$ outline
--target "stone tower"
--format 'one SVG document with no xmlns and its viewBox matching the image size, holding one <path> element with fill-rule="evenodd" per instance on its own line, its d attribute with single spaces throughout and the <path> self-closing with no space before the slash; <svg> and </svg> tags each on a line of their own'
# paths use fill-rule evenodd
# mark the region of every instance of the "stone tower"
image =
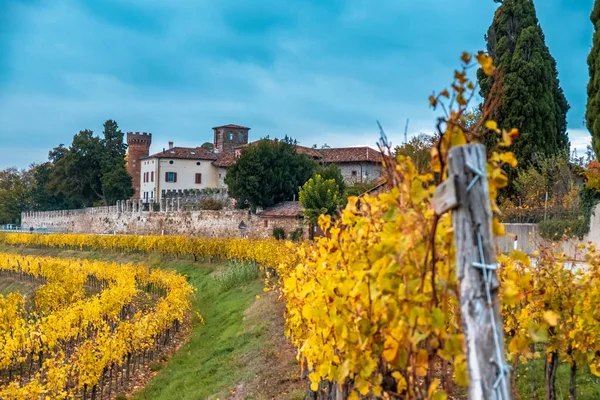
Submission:
<svg viewBox="0 0 600 400">
<path fill-rule="evenodd" d="M 232 151 L 237 147 L 248 143 L 248 137 L 250 128 L 232 124 L 214 127 L 214 149 L 215 153 L 223 153 Z"/>
<path fill-rule="evenodd" d="M 148 156 L 152 139 L 152 134 L 144 132 L 143 133 L 137 132 L 128 132 L 127 135 L 128 153 L 127 164 L 127 169 L 132 178 L 135 193 L 133 198 L 140 199 L 140 185 L 141 157 Z"/>
</svg>

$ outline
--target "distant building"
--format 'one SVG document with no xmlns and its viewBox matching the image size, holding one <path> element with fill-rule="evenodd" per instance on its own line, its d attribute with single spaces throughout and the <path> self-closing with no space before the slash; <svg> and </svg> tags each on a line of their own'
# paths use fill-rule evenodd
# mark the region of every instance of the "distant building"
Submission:
<svg viewBox="0 0 600 400">
<path fill-rule="evenodd" d="M 346 148 L 328 148 L 319 150 L 322 156 L 320 162 L 326 165 L 331 164 L 336 164 L 340 169 L 345 182 L 349 185 L 365 182 L 371 182 L 376 180 L 381 177 L 382 171 L 382 155 L 379 151 L 366 147 L 348 147 Z"/>
<path fill-rule="evenodd" d="M 172 142 L 161 152 L 150 155 L 151 134 L 127 133 L 127 141 L 129 146 L 128 157 L 128 170 L 134 180 L 135 196 L 149 202 L 159 201 L 168 193 L 192 189 L 225 188 L 224 180 L 228 168 L 234 164 L 244 148 L 255 144 L 260 141 L 249 143 L 248 138 L 250 128 L 237 125 L 230 124 L 213 128 L 214 134 L 214 151 L 211 152 L 201 147 L 190 148 L 186 147 L 175 147 Z M 381 177 L 381 169 L 382 153 L 369 147 L 358 147 L 315 149 L 297 145 L 296 152 L 310 156 L 323 165 L 335 164 L 339 166 L 345 181 L 350 185 L 362 182 L 374 181 Z"/>
</svg>

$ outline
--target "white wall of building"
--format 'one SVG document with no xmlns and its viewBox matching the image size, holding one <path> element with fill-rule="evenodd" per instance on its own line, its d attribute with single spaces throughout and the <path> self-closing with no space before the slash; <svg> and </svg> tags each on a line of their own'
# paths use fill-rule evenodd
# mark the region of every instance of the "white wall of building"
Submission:
<svg viewBox="0 0 600 400">
<path fill-rule="evenodd" d="M 141 198 L 156 201 L 161 199 L 163 190 L 179 191 L 177 190 L 214 188 L 221 187 L 219 183 L 219 169 L 212 164 L 212 160 L 200 160 L 157 158 L 149 158 L 141 160 Z M 177 182 L 166 182 L 166 175 L 169 171 L 177 174 Z M 144 182 L 144 176 L 151 176 L 154 171 L 154 181 Z M 201 174 L 201 183 L 196 184 L 196 174 Z M 224 171 L 222 175 L 224 179 Z"/>
</svg>

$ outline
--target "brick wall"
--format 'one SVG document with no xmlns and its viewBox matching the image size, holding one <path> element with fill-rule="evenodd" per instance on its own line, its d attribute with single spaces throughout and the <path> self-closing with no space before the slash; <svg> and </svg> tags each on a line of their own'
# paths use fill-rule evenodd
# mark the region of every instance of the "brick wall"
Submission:
<svg viewBox="0 0 600 400">
<path fill-rule="evenodd" d="M 140 198 L 141 166 L 141 162 L 140 158 L 149 155 L 150 145 L 151 145 L 152 135 L 148 133 L 128 132 L 127 135 L 128 153 L 127 158 L 127 170 L 132 178 L 132 181 L 135 192 L 133 198 L 138 199 Z"/>
</svg>

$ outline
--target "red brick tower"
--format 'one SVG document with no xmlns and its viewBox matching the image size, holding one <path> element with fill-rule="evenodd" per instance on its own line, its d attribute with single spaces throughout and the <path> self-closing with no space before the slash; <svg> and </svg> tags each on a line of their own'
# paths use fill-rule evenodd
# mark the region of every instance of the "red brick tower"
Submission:
<svg viewBox="0 0 600 400">
<path fill-rule="evenodd" d="M 224 153 L 232 151 L 237 147 L 248 143 L 249 129 L 251 128 L 232 124 L 228 125 L 213 127 L 214 133 L 214 149 L 215 153 Z"/>
<path fill-rule="evenodd" d="M 127 167 L 128 173 L 132 176 L 133 186 L 135 189 L 134 199 L 140 199 L 140 177 L 141 165 L 140 158 L 149 155 L 150 147 L 152 139 L 152 134 L 144 132 L 143 133 L 137 132 L 128 132 L 127 135 L 128 153 L 127 160 Z"/>
</svg>

